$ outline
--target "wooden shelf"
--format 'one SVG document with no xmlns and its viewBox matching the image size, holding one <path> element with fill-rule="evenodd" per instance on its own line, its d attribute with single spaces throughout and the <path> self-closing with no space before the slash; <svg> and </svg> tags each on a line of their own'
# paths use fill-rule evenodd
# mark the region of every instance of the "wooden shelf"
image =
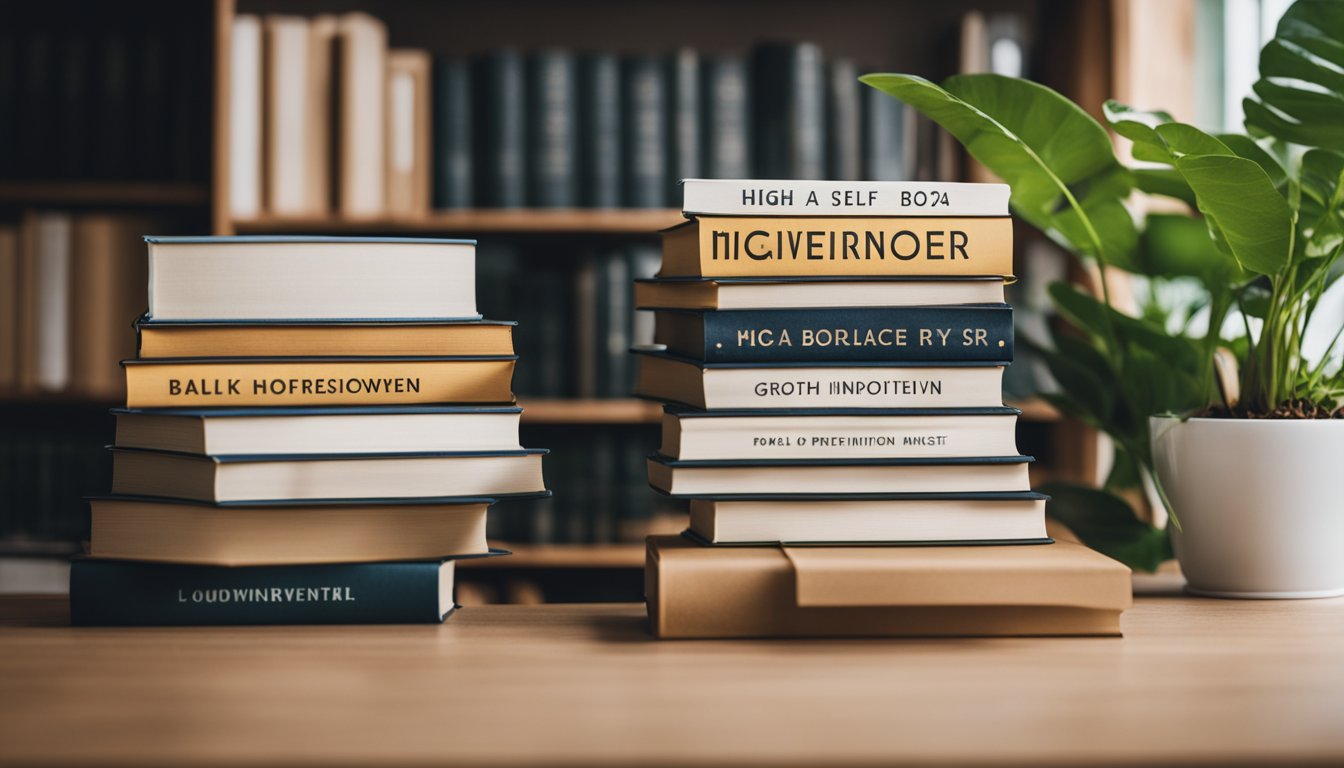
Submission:
<svg viewBox="0 0 1344 768">
<path fill-rule="evenodd" d="M 615 399 L 523 399 L 519 404 L 524 410 L 522 418 L 524 424 L 655 424 L 661 422 L 662 406 L 653 402 L 631 398 Z"/>
<path fill-rule="evenodd" d="M 458 568 L 481 569 L 515 568 L 522 569 L 613 568 L 643 568 L 645 563 L 645 547 L 642 543 L 606 544 L 511 545 L 506 542 L 498 542 L 491 545 L 510 550 L 512 554 L 508 556 L 471 559 L 465 559 L 458 562 Z"/>
<path fill-rule="evenodd" d="M 8 181 L 0 183 L 0 203 L 26 205 L 83 206 L 87 205 L 114 206 L 170 207 L 204 206 L 208 201 L 208 187 L 202 183 L 119 181 Z"/>
<path fill-rule="evenodd" d="M 356 219 L 325 216 L 317 217 L 264 217 L 233 222 L 238 233 L 296 233 L 313 234 L 354 232 L 424 234 L 428 233 L 475 234 L 501 233 L 641 235 L 654 233 L 684 220 L 679 211 L 672 209 L 466 209 L 432 212 L 424 216 Z"/>
</svg>

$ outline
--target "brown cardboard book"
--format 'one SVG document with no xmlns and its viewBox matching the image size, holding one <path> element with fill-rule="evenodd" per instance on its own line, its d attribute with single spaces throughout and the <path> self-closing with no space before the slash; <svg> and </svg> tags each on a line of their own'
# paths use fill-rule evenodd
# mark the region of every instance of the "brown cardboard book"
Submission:
<svg viewBox="0 0 1344 768">
<path fill-rule="evenodd" d="M 426 213 L 429 207 L 430 57 L 427 52 L 418 50 L 390 50 L 387 55 L 386 112 L 386 161 L 387 209 L 388 214 L 413 216 Z"/>
<path fill-rule="evenodd" d="M 676 536 L 649 537 L 646 566 L 646 595 L 651 630 L 658 638 L 806 637 L 1037 636 L 1120 635 L 1119 617 L 1132 601 L 1129 568 L 1071 541 L 1031 546 L 936 547 L 707 547 Z"/>
</svg>

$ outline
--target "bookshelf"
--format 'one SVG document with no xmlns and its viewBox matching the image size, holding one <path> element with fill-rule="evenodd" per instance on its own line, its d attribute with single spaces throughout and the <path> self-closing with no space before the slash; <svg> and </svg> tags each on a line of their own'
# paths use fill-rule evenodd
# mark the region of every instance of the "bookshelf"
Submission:
<svg viewBox="0 0 1344 768">
<path fill-rule="evenodd" d="M 1036 76 L 1091 108 L 1112 91 L 1113 42 L 1110 21 L 1129 0 L 956 0 L 935 4 L 834 0 L 823 5 L 807 0 L 685 0 L 638 3 L 603 0 L 553 4 L 538 0 L 510 0 L 466 6 L 403 0 L 212 0 L 190 6 L 202 29 L 209 60 L 208 82 L 202 84 L 207 123 L 201 179 L 167 181 L 78 178 L 55 180 L 0 179 L 0 222 L 16 220 L 31 210 L 78 209 L 169 212 L 181 232 L 475 236 L 484 243 L 516 245 L 521 257 L 507 290 L 515 290 L 535 265 L 557 266 L 537 279 L 565 279 L 578 250 L 587 249 L 602 259 L 601 249 L 656 242 L 655 232 L 683 220 L 677 209 L 480 208 L 430 211 L 422 215 L 365 218 L 269 216 L 237 219 L 229 212 L 231 26 L 237 14 L 367 12 L 387 22 L 391 45 L 470 55 L 511 43 L 524 51 L 553 45 L 577 51 L 667 52 L 686 44 L 708 54 L 743 53 L 756 39 L 809 40 L 853 58 L 863 71 L 902 70 L 938 75 L 946 70 L 959 18 L 969 10 L 1019 13 L 1032 31 L 1040 54 Z M 523 397 L 523 427 L 545 437 L 532 442 L 602 462 L 602 452 L 585 453 L 584 439 L 613 432 L 624 434 L 622 446 L 641 445 L 634 437 L 656 434 L 661 407 L 629 397 Z M 1039 446 L 1052 477 L 1091 478 L 1098 465 L 1095 435 L 1082 425 L 1063 417 L 1041 399 L 1010 403 L 1022 409 L 1022 434 Z M 542 583 L 550 571 L 601 567 L 625 572 L 628 578 L 643 565 L 642 548 L 631 544 L 518 545 L 514 558 L 463 565 L 466 571 L 531 570 Z M 85 412 L 114 404 L 109 394 L 11 392 L 0 389 L 0 407 L 34 412 L 64 430 L 79 431 Z M 157 0 L 127 0 L 127 13 L 156 13 L 186 7 Z M 111 442 L 105 422 L 85 428 L 91 441 Z M 642 443 L 645 453 L 657 447 L 652 437 Z M 565 436 L 565 444 L 549 442 L 550 436 Z"/>
</svg>

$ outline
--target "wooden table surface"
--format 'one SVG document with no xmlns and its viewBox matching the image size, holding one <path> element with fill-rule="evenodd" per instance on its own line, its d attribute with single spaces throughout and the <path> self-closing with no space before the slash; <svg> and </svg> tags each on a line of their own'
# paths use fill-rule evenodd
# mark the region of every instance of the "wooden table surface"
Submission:
<svg viewBox="0 0 1344 768">
<path fill-rule="evenodd" d="M 897 764 L 1344 764 L 1344 600 L 1259 602 L 1140 596 L 1124 620 L 1125 639 L 722 641 L 653 642 L 645 632 L 642 605 L 483 606 L 464 609 L 444 626 L 172 629 L 90 629 L 65 627 L 65 601 L 51 598 L 0 599 L 0 764 L 471 764 L 476 765 Z"/>
</svg>

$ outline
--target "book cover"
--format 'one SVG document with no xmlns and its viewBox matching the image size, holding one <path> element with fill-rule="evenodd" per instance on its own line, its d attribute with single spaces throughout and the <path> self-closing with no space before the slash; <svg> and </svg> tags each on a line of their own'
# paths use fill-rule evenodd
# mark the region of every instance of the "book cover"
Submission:
<svg viewBox="0 0 1344 768">
<path fill-rule="evenodd" d="M 385 148 L 386 77 L 388 34 L 386 26 L 376 18 L 364 13 L 350 13 L 339 17 L 336 35 L 334 70 L 337 81 L 333 111 L 337 118 L 337 195 L 339 211 L 344 216 L 353 218 L 378 216 L 384 213 L 386 204 Z"/>
<path fill-rule="evenodd" d="M 976 361 L 1010 363 L 1013 356 L 1013 322 L 1011 306 L 1005 304 L 984 306 L 924 306 L 916 307 L 690 311 L 657 311 L 655 342 L 666 345 L 669 352 L 712 363 L 789 361 L 794 362 L 889 361 Z"/>
<path fill-rule="evenodd" d="M 392 49 L 387 54 L 385 125 L 386 146 L 385 173 L 387 198 L 386 209 L 392 215 L 413 216 L 422 215 L 429 210 L 430 180 L 430 56 L 426 51 L 407 49 Z"/>
<path fill-rule="evenodd" d="M 521 54 L 515 50 L 503 49 L 478 57 L 472 63 L 474 86 L 473 109 L 476 120 L 473 141 L 476 203 L 484 207 L 521 207 L 526 204 L 526 141 L 527 121 L 524 64 Z"/>
<path fill-rule="evenodd" d="M 433 94 L 433 206 L 439 209 L 467 208 L 474 204 L 473 185 L 473 121 L 470 70 L 467 61 L 458 57 L 440 56 L 435 59 L 432 82 Z"/>
<path fill-rule="evenodd" d="M 1012 218 L 798 218 L 712 217 L 688 221 L 663 232 L 663 263 L 658 277 L 915 276 L 1008 276 L 1013 274 Z"/>
<path fill-rule="evenodd" d="M 1121 614 L 1132 602 L 1129 569 L 1080 545 L 1062 541 L 1042 546 L 958 547 L 704 547 L 679 536 L 655 536 L 648 540 L 645 585 L 651 633 L 662 639 L 749 637 L 1119 636 Z"/>
<path fill-rule="evenodd" d="M 903 174 L 888 175 L 896 165 L 883 163 L 880 181 L 848 181 L 764 180 L 741 178 L 685 179 L 682 184 L 683 212 L 688 215 L 707 216 L 858 216 L 891 217 L 907 216 L 978 217 L 984 216 L 1003 217 L 1009 214 L 1009 187 L 1005 184 L 897 181 Z M 868 140 L 888 135 L 889 126 L 884 122 L 881 128 L 872 128 Z M 899 102 L 868 87 L 868 91 L 899 107 Z M 871 120 L 874 115 L 870 109 L 866 117 Z M 870 172 L 874 167 L 869 155 Z"/>
<path fill-rule="evenodd" d="M 461 357 L 453 358 L 292 358 L 136 360 L 123 361 L 127 383 L 127 408 L 219 406 L 396 405 L 460 403 L 513 403 L 510 383 L 515 357 Z"/>
<path fill-rule="evenodd" d="M 828 64 L 826 90 L 827 148 L 827 179 L 854 181 L 864 178 L 861 174 L 862 145 L 861 138 L 861 95 L 858 89 L 858 70 L 854 62 L 848 59 L 836 59 Z"/>
<path fill-rule="evenodd" d="M 341 357 L 508 356 L 514 354 L 513 339 L 514 322 L 441 320 L 372 322 L 355 320 L 254 322 L 250 321 L 215 322 L 159 321 L 141 318 L 135 325 L 139 341 L 139 359 L 230 357 Z"/>
<path fill-rule="evenodd" d="M 745 178 L 751 176 L 751 159 L 750 81 L 746 60 L 736 56 L 713 56 L 704 58 L 701 69 L 702 127 L 702 144 L 705 176 L 716 179 Z M 673 196 L 674 201 L 679 197 L 679 193 Z"/>
<path fill-rule="evenodd" d="M 260 17 L 253 15 L 237 15 L 232 22 L 230 58 L 229 127 L 229 210 L 234 219 L 253 219 L 260 214 L 262 207 L 262 92 L 262 27 Z"/>
<path fill-rule="evenodd" d="M 308 565 L 233 567 L 155 563 L 79 558 L 71 563 L 70 588 L 71 623 L 76 626 L 175 626 L 440 623 L 453 611 L 454 560 Z M 507 553 L 495 549 L 491 555 Z"/>
<path fill-rule="evenodd" d="M 624 205 L 637 208 L 660 207 L 668 204 L 667 194 L 668 174 L 666 148 L 669 139 L 666 134 L 668 107 L 667 82 L 659 59 L 652 56 L 634 56 L 623 61 L 622 95 L 624 123 L 623 149 Z"/>
<path fill-rule="evenodd" d="M 622 143 L 623 121 L 621 99 L 621 67 L 619 58 L 613 54 L 592 54 L 584 57 L 580 64 L 580 125 L 581 199 L 586 207 L 613 208 L 622 204 Z"/>
<path fill-rule="evenodd" d="M 813 43 L 765 43 L 754 48 L 752 58 L 752 114 L 754 118 L 754 176 L 766 179 L 822 179 L 826 177 L 826 137 L 825 64 L 821 49 Z"/>
<path fill-rule="evenodd" d="M 668 55 L 666 63 L 668 101 L 666 137 L 667 167 L 667 200 L 676 200 L 680 193 L 679 184 L 681 179 L 705 176 L 701 138 L 701 101 L 700 56 L 694 48 L 681 48 Z"/>
<path fill-rule="evenodd" d="M 546 50 L 532 54 L 527 61 L 527 141 L 528 201 L 531 206 L 569 208 L 579 205 L 578 73 L 574 55 L 564 50 Z"/>
</svg>

